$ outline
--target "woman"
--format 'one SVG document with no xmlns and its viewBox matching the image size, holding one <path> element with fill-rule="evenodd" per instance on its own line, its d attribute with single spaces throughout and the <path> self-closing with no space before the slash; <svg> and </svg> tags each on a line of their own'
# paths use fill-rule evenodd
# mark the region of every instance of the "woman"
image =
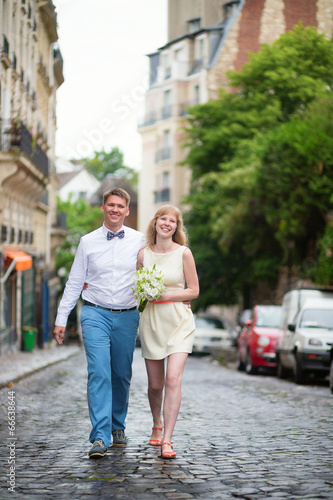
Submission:
<svg viewBox="0 0 333 500">
<path fill-rule="evenodd" d="M 181 383 L 186 360 L 192 348 L 195 327 L 193 315 L 190 306 L 190 301 L 199 295 L 199 284 L 194 259 L 190 250 L 185 246 L 187 241 L 183 226 L 182 215 L 178 208 L 166 204 L 158 210 L 148 226 L 146 240 L 148 245 L 138 253 L 138 268 L 144 267 L 150 269 L 155 265 L 157 270 L 161 270 L 165 278 L 165 291 L 156 301 L 148 303 L 140 318 L 140 335 L 142 350 L 142 355 L 145 359 L 148 378 L 148 397 L 153 419 L 152 435 L 149 444 L 161 447 L 162 458 L 175 458 L 176 454 L 171 446 L 173 432 L 181 403 Z M 164 431 L 162 421 L 161 413 L 163 394 L 165 388 L 163 409 Z M 164 363 L 167 358 L 166 373 Z M 185 290 L 185 281 L 187 286 Z"/>
</svg>

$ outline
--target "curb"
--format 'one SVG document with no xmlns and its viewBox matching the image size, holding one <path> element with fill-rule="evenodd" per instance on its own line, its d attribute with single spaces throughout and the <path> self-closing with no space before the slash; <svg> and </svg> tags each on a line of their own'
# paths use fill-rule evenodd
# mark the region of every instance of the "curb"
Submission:
<svg viewBox="0 0 333 500">
<path fill-rule="evenodd" d="M 78 348 L 69 352 L 61 352 L 59 357 L 55 359 L 53 358 L 41 360 L 40 364 L 37 366 L 29 368 L 25 371 L 23 371 L 15 376 L 9 376 L 7 379 L 0 381 L 0 390 L 7 387 L 11 387 L 11 385 L 16 383 L 23 379 L 48 367 L 58 363 L 66 360 L 83 352 L 83 349 L 80 347 L 76 347 Z M 33 360 L 33 358 L 30 359 Z"/>
</svg>

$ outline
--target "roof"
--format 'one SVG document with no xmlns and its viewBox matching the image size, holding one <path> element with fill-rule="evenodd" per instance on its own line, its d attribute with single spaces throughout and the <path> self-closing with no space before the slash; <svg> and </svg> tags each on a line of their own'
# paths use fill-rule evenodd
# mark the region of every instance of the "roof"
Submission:
<svg viewBox="0 0 333 500">
<path fill-rule="evenodd" d="M 82 169 L 78 170 L 75 170 L 71 172 L 58 173 L 57 175 L 58 183 L 58 190 L 60 189 L 76 176 Z"/>
<path fill-rule="evenodd" d="M 101 205 L 103 202 L 103 194 L 110 189 L 115 188 L 121 188 L 127 191 L 130 196 L 132 205 L 137 203 L 137 194 L 134 190 L 127 178 L 121 178 L 117 177 L 112 174 L 107 174 L 102 181 L 100 186 L 94 194 L 90 197 L 89 201 L 91 205 Z"/>
</svg>

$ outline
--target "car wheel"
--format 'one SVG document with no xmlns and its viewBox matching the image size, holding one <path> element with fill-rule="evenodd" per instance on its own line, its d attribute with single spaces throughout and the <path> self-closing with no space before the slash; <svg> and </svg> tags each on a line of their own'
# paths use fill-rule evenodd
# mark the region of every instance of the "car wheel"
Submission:
<svg viewBox="0 0 333 500">
<path fill-rule="evenodd" d="M 288 370 L 283 366 L 280 359 L 278 357 L 277 364 L 277 377 L 280 379 L 286 379 L 288 374 Z"/>
<path fill-rule="evenodd" d="M 236 354 L 237 367 L 238 371 L 245 371 L 245 364 L 242 360 L 240 354 L 239 349 L 237 349 Z"/>
<path fill-rule="evenodd" d="M 329 385 L 332 393 L 333 395 L 333 360 L 332 358 L 331 364 L 329 376 Z"/>
<path fill-rule="evenodd" d="M 257 373 L 257 368 L 252 362 L 252 358 L 249 350 L 247 353 L 247 354 L 245 371 L 247 372 L 245 373 L 252 375 Z"/>
<path fill-rule="evenodd" d="M 299 357 L 296 352 L 295 358 L 296 357 L 295 361 L 294 374 L 294 378 L 296 383 L 300 385 L 304 383 L 306 378 L 306 374 L 302 367 L 302 365 L 301 361 Z"/>
</svg>

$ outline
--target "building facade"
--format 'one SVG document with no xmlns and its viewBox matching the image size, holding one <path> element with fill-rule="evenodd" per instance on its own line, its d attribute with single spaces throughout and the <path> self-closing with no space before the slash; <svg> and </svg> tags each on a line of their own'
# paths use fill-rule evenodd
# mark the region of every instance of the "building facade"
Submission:
<svg viewBox="0 0 333 500">
<path fill-rule="evenodd" d="M 0 0 L 1 39 L 0 84 L 0 285 L 0 346 L 1 352 L 22 347 L 22 332 L 26 326 L 37 327 L 37 340 L 40 346 L 49 339 L 55 307 L 57 284 L 54 262 L 56 248 L 65 232 L 57 227 L 56 214 L 56 194 L 57 184 L 55 168 L 56 94 L 63 81 L 63 60 L 57 44 L 58 37 L 56 13 L 52 1 L 30 0 Z"/>
<path fill-rule="evenodd" d="M 145 97 L 145 115 L 138 127 L 142 138 L 142 168 L 140 173 L 139 194 L 138 229 L 144 231 L 150 219 L 160 205 L 169 203 L 180 206 L 184 195 L 189 192 L 190 180 L 190 170 L 181 164 L 187 155 L 182 145 L 188 107 L 217 98 L 219 88 L 228 89 L 227 70 L 239 71 L 248 59 L 248 51 L 257 52 L 262 44 L 270 44 L 283 33 L 290 30 L 301 20 L 304 25 L 315 26 L 319 32 L 331 38 L 333 26 L 333 0 L 176 0 L 168 0 L 168 41 L 165 45 L 149 55 L 150 71 L 150 85 Z"/>
</svg>

